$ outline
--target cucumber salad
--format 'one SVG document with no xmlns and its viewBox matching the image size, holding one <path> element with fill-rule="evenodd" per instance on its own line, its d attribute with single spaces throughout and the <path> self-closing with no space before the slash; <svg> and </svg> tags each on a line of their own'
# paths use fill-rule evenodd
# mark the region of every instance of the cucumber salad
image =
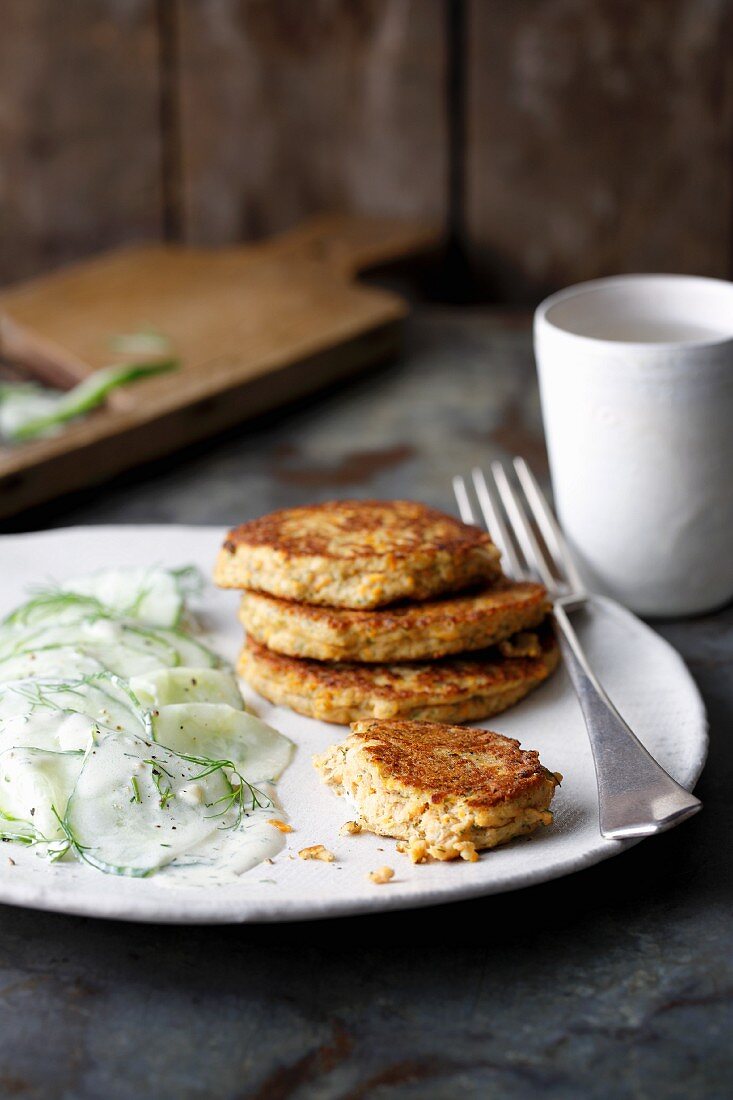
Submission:
<svg viewBox="0 0 733 1100">
<path fill-rule="evenodd" d="M 273 784 L 289 762 L 293 746 L 289 740 L 246 711 L 234 674 L 221 658 L 195 637 L 187 600 L 202 584 L 196 569 L 131 568 L 109 569 L 39 591 L 0 623 L 0 839 L 29 846 L 51 861 L 77 859 L 105 873 L 143 878 L 165 868 L 160 880 L 180 881 L 184 867 L 188 878 L 203 882 L 229 881 L 284 847 L 280 809 L 276 805 Z"/>
</svg>

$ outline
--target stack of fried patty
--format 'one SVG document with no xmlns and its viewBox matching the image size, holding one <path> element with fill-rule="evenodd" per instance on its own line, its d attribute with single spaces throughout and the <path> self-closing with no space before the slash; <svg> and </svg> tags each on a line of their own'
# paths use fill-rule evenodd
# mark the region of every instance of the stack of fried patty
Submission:
<svg viewBox="0 0 733 1100">
<path fill-rule="evenodd" d="M 551 630 L 542 624 L 549 609 L 546 591 L 539 584 L 510 581 L 501 575 L 498 551 L 485 533 L 424 505 L 405 501 L 339 501 L 276 512 L 231 530 L 221 550 L 213 576 L 221 587 L 243 590 L 240 617 L 247 635 L 238 665 L 241 676 L 265 698 L 315 718 L 343 724 L 360 719 L 387 718 L 463 722 L 490 716 L 517 702 L 550 674 L 557 662 L 557 649 Z"/>
</svg>

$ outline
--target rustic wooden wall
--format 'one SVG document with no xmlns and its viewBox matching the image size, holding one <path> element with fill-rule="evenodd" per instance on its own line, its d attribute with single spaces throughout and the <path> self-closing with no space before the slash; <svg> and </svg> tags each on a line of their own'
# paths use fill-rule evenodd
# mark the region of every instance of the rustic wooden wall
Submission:
<svg viewBox="0 0 733 1100">
<path fill-rule="evenodd" d="M 0 282 L 19 278 L 123 241 L 158 236 L 214 244 L 262 236 L 328 207 L 433 219 L 460 237 L 485 294 L 505 300 L 532 300 L 549 288 L 602 273 L 635 269 L 682 270 L 727 276 L 731 269 L 733 145 L 731 0 L 0 0 Z"/>
<path fill-rule="evenodd" d="M 0 0 L 0 283 L 20 278 L 125 240 L 158 235 L 161 226 L 158 43 L 154 0 Z"/>
<path fill-rule="evenodd" d="M 731 4 L 726 0 L 511 0 L 497 3 L 470 0 L 467 162 L 467 236 L 479 270 L 492 276 L 500 296 L 532 295 L 582 279 L 632 270 L 681 271 L 726 277 L 731 267 L 731 137 Z"/>
<path fill-rule="evenodd" d="M 331 208 L 441 219 L 446 176 L 442 12 L 441 0 L 196 0 L 180 3 L 180 71 L 185 235 L 191 241 L 224 242 L 241 237 L 256 237 L 289 226 L 309 211 Z"/>
</svg>

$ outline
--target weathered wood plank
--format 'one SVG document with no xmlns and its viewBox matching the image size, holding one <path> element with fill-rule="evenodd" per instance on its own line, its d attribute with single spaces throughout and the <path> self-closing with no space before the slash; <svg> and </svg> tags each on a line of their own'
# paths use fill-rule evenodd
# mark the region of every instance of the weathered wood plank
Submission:
<svg viewBox="0 0 733 1100">
<path fill-rule="evenodd" d="M 268 0 L 186 0 L 180 3 L 181 112 L 187 240 L 199 243 L 223 243 L 279 231 L 311 213 L 331 209 L 417 218 L 442 219 L 445 204 L 446 142 L 443 95 L 444 53 L 442 0 Z"/>
<path fill-rule="evenodd" d="M 510 3 L 470 0 L 467 224 L 474 257 L 502 297 L 533 297 L 544 290 L 598 275 L 633 270 L 681 271 L 728 276 L 731 226 L 731 62 L 730 5 L 723 0 L 695 3 L 684 0 L 514 0 Z"/>
<path fill-rule="evenodd" d="M 154 0 L 3 0 L 0 12 L 0 283 L 21 278 L 117 243 L 160 233 L 160 147 L 158 109 L 158 49 Z"/>
</svg>

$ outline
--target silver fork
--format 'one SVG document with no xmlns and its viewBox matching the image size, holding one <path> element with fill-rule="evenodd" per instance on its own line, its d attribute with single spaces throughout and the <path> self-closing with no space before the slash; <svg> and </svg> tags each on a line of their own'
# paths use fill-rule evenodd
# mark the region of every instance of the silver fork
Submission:
<svg viewBox="0 0 733 1100">
<path fill-rule="evenodd" d="M 522 493 L 518 492 L 502 463 L 493 462 L 489 481 L 479 468 L 472 470 L 473 488 L 487 529 L 503 556 L 505 571 L 515 579 L 528 579 L 533 573 L 540 578 L 553 599 L 555 624 L 563 658 L 582 710 L 592 750 L 598 786 L 601 834 L 616 839 L 643 837 L 664 831 L 700 810 L 702 802 L 674 781 L 647 751 L 613 705 L 590 666 L 568 615 L 588 604 L 592 597 L 586 590 L 560 528 L 529 467 L 522 458 L 514 458 L 513 465 Z M 453 478 L 453 488 L 463 522 L 476 523 L 466 483 L 461 476 Z M 544 548 L 537 537 L 529 514 L 544 540 Z"/>
</svg>

